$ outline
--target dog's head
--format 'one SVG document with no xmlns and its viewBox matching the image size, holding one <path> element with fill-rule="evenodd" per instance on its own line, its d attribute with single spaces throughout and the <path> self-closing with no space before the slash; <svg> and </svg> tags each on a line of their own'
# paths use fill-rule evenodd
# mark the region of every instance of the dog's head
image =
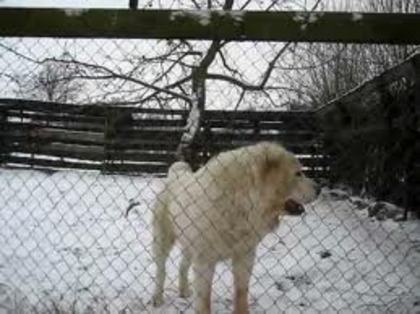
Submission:
<svg viewBox="0 0 420 314">
<path fill-rule="evenodd" d="M 304 211 L 302 204 L 306 204 L 315 200 L 319 192 L 315 182 L 304 174 L 301 164 L 295 156 L 280 145 L 271 143 L 261 143 L 262 159 L 260 159 L 262 165 L 260 169 L 263 183 L 267 190 L 267 195 L 270 199 L 270 203 L 279 208 L 277 210 L 283 209 L 283 214 L 296 215 L 301 215 Z"/>
</svg>

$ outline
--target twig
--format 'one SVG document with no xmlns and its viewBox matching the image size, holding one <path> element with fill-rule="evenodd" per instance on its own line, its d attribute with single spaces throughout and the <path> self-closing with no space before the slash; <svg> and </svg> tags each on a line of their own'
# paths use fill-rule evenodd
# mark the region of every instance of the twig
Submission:
<svg viewBox="0 0 420 314">
<path fill-rule="evenodd" d="M 135 207 L 140 205 L 140 202 L 133 202 L 131 203 L 130 203 L 125 212 L 125 217 L 127 218 L 130 211 Z"/>
</svg>

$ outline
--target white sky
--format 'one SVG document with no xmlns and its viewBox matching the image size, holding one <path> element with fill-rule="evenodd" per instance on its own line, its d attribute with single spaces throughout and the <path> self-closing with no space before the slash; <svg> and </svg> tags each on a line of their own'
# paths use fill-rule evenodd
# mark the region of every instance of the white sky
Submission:
<svg viewBox="0 0 420 314">
<path fill-rule="evenodd" d="M 53 8 L 66 8 L 70 7 L 85 8 L 128 8 L 128 0 L 0 0 L 0 7 L 37 7 L 44 8 L 48 7 Z M 182 1 L 178 0 L 139 0 L 139 7 L 149 7 L 149 4 L 154 4 L 150 7 L 156 8 L 163 7 L 190 7 L 192 2 L 188 0 Z M 323 0 L 322 3 L 331 9 L 346 8 L 350 7 L 351 5 L 364 0 Z M 311 7 L 316 0 L 297 0 L 295 1 L 285 1 L 288 7 L 298 9 L 304 7 Z M 249 9 L 258 8 L 263 1 L 255 1 L 248 6 Z M 236 6 L 237 5 L 244 2 L 244 0 L 235 1 Z"/>
<path fill-rule="evenodd" d="M 0 6 L 3 7 L 77 7 L 100 8 L 128 8 L 128 0 L 0 0 Z"/>
</svg>

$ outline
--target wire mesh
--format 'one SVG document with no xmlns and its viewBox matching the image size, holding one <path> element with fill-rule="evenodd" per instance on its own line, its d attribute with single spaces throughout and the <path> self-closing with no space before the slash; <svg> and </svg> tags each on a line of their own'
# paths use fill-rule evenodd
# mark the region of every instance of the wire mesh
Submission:
<svg viewBox="0 0 420 314">
<path fill-rule="evenodd" d="M 0 38 L 0 120 L 1 124 L 0 175 L 0 308 L 19 313 L 164 313 L 193 312 L 196 298 L 188 293 L 197 276 L 190 272 L 188 289 L 180 290 L 179 269 L 182 265 L 183 247 L 176 244 L 168 258 L 162 300 L 153 299 L 160 273 L 152 241 L 167 234 L 169 227 L 153 232 L 153 214 L 162 202 L 162 195 L 168 188 L 165 171 L 176 160 L 175 151 L 186 124 L 189 106 L 184 97 L 192 94 L 191 71 L 208 52 L 213 43 L 203 41 Z M 197 175 L 183 187 L 178 180 L 169 192 L 174 207 L 195 208 L 188 227 L 204 238 L 215 231 L 243 228 L 244 236 L 227 240 L 224 232 L 205 249 L 195 246 L 190 254 L 205 254 L 194 258 L 193 265 L 203 266 L 227 242 L 230 254 L 239 245 L 247 245 L 247 232 L 258 232 L 259 217 L 242 217 L 240 210 L 255 201 L 255 208 L 264 208 L 255 193 L 260 184 L 247 190 L 248 181 L 256 179 L 251 171 L 262 161 L 254 156 L 240 155 L 228 164 L 224 158 L 209 160 L 220 152 L 267 140 L 281 142 L 300 159 L 305 174 L 315 180 L 322 189 L 315 201 L 305 205 L 305 213 L 300 216 L 285 215 L 278 226 L 259 240 L 249 285 L 248 301 L 252 313 L 330 313 L 340 312 L 369 313 L 417 313 L 420 309 L 420 224 L 413 213 L 404 221 L 404 190 L 381 182 L 388 177 L 380 175 L 388 170 L 403 187 L 412 158 L 387 163 L 375 162 L 378 151 L 369 155 L 369 166 L 359 167 L 370 175 L 357 171 L 362 152 L 354 150 L 361 143 L 370 147 L 365 128 L 374 122 L 361 118 L 373 113 L 379 118 L 385 111 L 380 106 L 366 112 L 352 111 L 351 130 L 361 130 L 361 135 L 352 133 L 352 143 L 339 137 L 325 138 L 326 127 L 334 135 L 344 125 L 342 120 L 317 121 L 316 109 L 415 52 L 415 47 L 226 42 L 221 45 L 207 73 L 205 110 L 195 145 L 196 159 L 190 161 Z M 231 312 L 237 302 L 232 264 L 228 259 L 217 263 L 213 280 L 211 305 L 214 313 Z M 211 208 L 200 208 L 202 198 L 215 204 L 239 208 L 230 218 L 217 219 L 218 225 L 202 226 Z M 413 101 L 413 76 L 401 78 L 410 88 L 392 94 L 392 107 L 396 102 L 418 106 Z M 393 124 L 404 125 L 411 114 L 400 114 Z M 376 89 L 368 96 L 384 106 Z M 261 2 L 265 9 L 280 9 L 273 3 Z M 240 167 L 240 177 L 229 177 L 234 167 Z M 279 2 L 282 8 L 289 8 L 287 2 Z M 228 228 L 223 224 L 229 221 L 236 223 Z M 214 168 L 220 172 L 210 180 Z M 238 278 L 247 278 L 243 269 Z M 387 198 L 391 191 L 399 197 Z M 409 145 L 398 147 L 398 154 Z M 376 181 L 380 194 L 373 190 Z M 198 204 L 184 204 L 188 199 Z M 278 208 L 290 208 L 282 203 Z"/>
</svg>

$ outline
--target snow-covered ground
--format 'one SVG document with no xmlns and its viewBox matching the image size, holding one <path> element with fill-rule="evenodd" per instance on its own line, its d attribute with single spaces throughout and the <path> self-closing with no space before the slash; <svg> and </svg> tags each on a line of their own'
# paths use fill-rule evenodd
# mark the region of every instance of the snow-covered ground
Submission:
<svg viewBox="0 0 420 314">
<path fill-rule="evenodd" d="M 151 235 L 150 224 L 150 208 L 156 194 L 162 186 L 160 179 L 123 176 L 106 176 L 91 172 L 61 171 L 51 174 L 37 171 L 0 169 L 0 313 L 48 312 L 59 313 L 191 313 L 191 301 L 177 298 L 177 266 L 180 253 L 175 250 L 168 265 L 168 278 L 165 293 L 165 305 L 157 310 L 148 305 L 154 285 L 153 280 L 154 267 L 150 254 Z M 326 188 L 317 201 L 307 208 L 307 213 L 303 218 L 291 217 L 285 219 L 275 234 L 269 234 L 260 246 L 251 284 L 251 301 L 253 313 L 420 313 L 420 221 L 396 222 L 392 220 L 379 221 L 368 217 L 368 209 L 352 203 L 346 198 L 333 197 Z M 228 264 L 219 264 L 215 278 L 213 304 L 217 313 L 228 313 L 231 309 L 231 277 Z M 126 218 L 123 213 L 132 198 L 140 203 Z M 19 309 L 15 312 L 7 312 L 6 309 Z"/>
</svg>

